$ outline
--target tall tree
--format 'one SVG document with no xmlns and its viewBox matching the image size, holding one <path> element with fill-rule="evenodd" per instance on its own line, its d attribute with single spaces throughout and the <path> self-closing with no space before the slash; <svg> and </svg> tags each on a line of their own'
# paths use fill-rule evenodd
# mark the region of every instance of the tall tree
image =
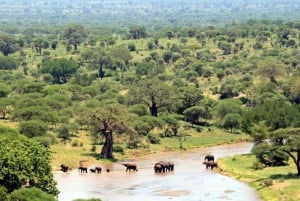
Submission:
<svg viewBox="0 0 300 201">
<path fill-rule="evenodd" d="M 92 112 L 90 118 L 90 123 L 91 131 L 93 136 L 99 136 L 101 133 L 104 137 L 105 141 L 100 154 L 101 158 L 113 159 L 113 142 L 114 144 L 113 132 L 124 133 L 129 134 L 129 140 L 135 139 L 136 132 L 131 126 L 132 119 L 130 114 L 124 106 L 117 104 L 108 104 L 95 111 Z"/>
<path fill-rule="evenodd" d="M 87 38 L 88 34 L 84 27 L 82 25 L 78 24 L 71 24 L 67 26 L 64 32 L 64 36 L 68 42 L 68 44 L 74 45 L 73 46 L 75 51 L 76 50 L 77 50 L 79 44 L 80 44 Z"/>
<path fill-rule="evenodd" d="M 174 88 L 161 81 L 157 79 L 144 79 L 146 80 L 141 80 L 137 85 L 137 86 L 131 89 L 130 93 L 136 102 L 145 104 L 147 105 L 152 116 L 158 116 L 158 111 L 160 108 L 164 108 L 168 110 L 171 110 L 173 106 L 177 105 L 178 99 Z"/>
<path fill-rule="evenodd" d="M 131 27 L 130 28 L 129 32 L 132 38 L 135 39 L 145 38 L 146 36 L 146 30 L 144 26 L 136 25 Z"/>
</svg>

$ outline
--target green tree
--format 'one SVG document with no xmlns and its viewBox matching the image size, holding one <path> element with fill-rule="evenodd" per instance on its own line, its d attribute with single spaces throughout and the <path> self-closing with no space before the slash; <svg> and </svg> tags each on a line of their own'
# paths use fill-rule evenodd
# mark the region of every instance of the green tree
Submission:
<svg viewBox="0 0 300 201">
<path fill-rule="evenodd" d="M 133 39 L 138 39 L 147 37 L 146 36 L 146 28 L 144 26 L 136 25 L 129 28 L 131 29 L 129 31 L 130 35 Z"/>
<path fill-rule="evenodd" d="M 1 132 L 0 139 L 0 185 L 5 186 L 9 192 L 11 192 L 22 187 L 25 184 L 31 187 L 36 187 L 50 194 L 57 195 L 58 191 L 56 187 L 56 183 L 53 177 L 51 168 L 50 164 L 51 156 L 50 152 L 43 146 L 32 141 L 23 136 L 16 133 L 12 135 L 13 131 L 8 131 L 4 133 Z"/>
<path fill-rule="evenodd" d="M 296 166 L 297 171 L 297 175 L 300 176 L 300 129 L 298 128 L 288 128 L 284 129 L 279 129 L 275 131 L 271 132 L 270 137 L 271 137 L 272 147 L 286 153 L 291 157 L 293 161 Z"/>
<path fill-rule="evenodd" d="M 30 138 L 34 137 L 41 136 L 45 135 L 48 129 L 47 125 L 44 122 L 36 120 L 30 120 L 32 121 L 21 122 L 19 126 L 19 129 L 20 133 L 25 135 Z"/>
<path fill-rule="evenodd" d="M 34 44 L 33 44 L 35 48 L 37 53 L 41 56 L 42 54 L 42 49 L 45 49 L 49 47 L 49 42 L 46 40 L 42 38 L 38 38 L 34 40 Z"/>
<path fill-rule="evenodd" d="M 203 99 L 204 98 L 202 90 L 198 88 L 190 86 L 186 86 L 188 87 L 180 87 L 178 90 L 179 102 L 178 111 L 180 115 L 185 109 L 195 106 L 199 105 Z"/>
<path fill-rule="evenodd" d="M 65 144 L 68 142 L 66 141 L 71 141 L 71 135 L 72 137 L 70 130 L 70 128 L 66 125 L 64 124 L 62 125 L 57 129 L 58 133 L 58 137 L 61 138 L 62 142 Z"/>
<path fill-rule="evenodd" d="M 98 137 L 100 133 L 105 139 L 102 149 L 100 154 L 101 158 L 113 159 L 113 145 L 114 143 L 113 132 L 116 132 L 120 134 L 124 133 L 129 135 L 129 143 L 135 141 L 136 135 L 136 131 L 132 127 L 131 123 L 133 119 L 125 107 L 121 105 L 117 104 L 107 104 L 102 107 L 91 113 L 90 118 L 90 122 L 91 134 Z"/>
<path fill-rule="evenodd" d="M 228 128 L 230 129 L 231 133 L 233 133 L 233 129 L 236 128 L 240 128 L 241 122 L 242 117 L 241 116 L 240 114 L 227 114 L 224 118 L 222 124 L 223 127 L 227 129 Z"/>
<path fill-rule="evenodd" d="M 75 52 L 78 48 L 78 44 L 79 45 L 86 39 L 88 35 L 87 32 L 83 26 L 79 24 L 71 24 L 67 26 L 64 31 L 64 36 L 69 44 L 73 45 Z"/>
<path fill-rule="evenodd" d="M 260 121 L 260 122 L 253 124 L 251 128 L 250 129 L 250 134 L 252 138 L 253 136 L 254 141 L 258 143 L 261 143 L 263 140 L 268 138 L 269 129 L 266 125 L 264 121 Z"/>
<path fill-rule="evenodd" d="M 275 58 L 270 57 L 263 60 L 258 63 L 258 68 L 257 73 L 262 76 L 268 78 L 270 82 L 277 84 L 278 80 L 277 79 L 281 76 L 282 76 L 285 71 L 284 70 L 285 67 L 283 63 L 282 65 L 282 62 Z"/>
<path fill-rule="evenodd" d="M 6 83 L 0 82 L 0 98 L 4 98 L 8 96 L 7 95 L 11 92 L 11 89 Z"/>
<path fill-rule="evenodd" d="M 174 88 L 157 79 L 144 79 L 146 80 L 141 80 L 137 85 L 137 86 L 132 88 L 129 93 L 130 93 L 131 97 L 133 97 L 135 102 L 138 103 L 146 104 L 147 105 L 152 116 L 158 116 L 158 110 L 162 108 L 164 108 L 168 110 L 172 109 L 178 102 L 178 97 L 176 96 Z"/>
<path fill-rule="evenodd" d="M 11 35 L 3 33 L 0 33 L 0 50 L 3 54 L 4 56 L 8 56 L 8 55 L 17 51 L 20 47 L 20 45 L 16 39 Z"/>
<path fill-rule="evenodd" d="M 196 106 L 192 106 L 194 107 L 190 107 L 184 110 L 183 113 L 184 114 L 187 121 L 193 123 L 193 124 L 197 124 L 199 123 L 199 119 L 200 117 L 205 115 L 206 112 L 204 107 Z"/>
<path fill-rule="evenodd" d="M 242 109 L 242 102 L 238 100 L 234 99 L 226 99 L 224 100 L 218 101 L 217 105 L 215 106 L 213 110 L 217 116 L 218 117 L 222 119 L 228 114 L 232 113 L 236 113 L 242 115 L 243 110 Z"/>
<path fill-rule="evenodd" d="M 16 69 L 19 65 L 19 62 L 15 59 L 11 57 L 4 56 L 0 56 L 0 70 L 12 70 Z"/>
<path fill-rule="evenodd" d="M 54 79 L 54 83 L 66 83 L 71 76 L 76 72 L 78 67 L 76 62 L 72 60 L 68 60 L 63 58 L 58 58 L 60 59 L 56 59 L 50 60 L 44 63 L 43 64 L 41 68 L 41 72 L 45 74 L 49 73 L 50 74 L 52 75 Z"/>
</svg>

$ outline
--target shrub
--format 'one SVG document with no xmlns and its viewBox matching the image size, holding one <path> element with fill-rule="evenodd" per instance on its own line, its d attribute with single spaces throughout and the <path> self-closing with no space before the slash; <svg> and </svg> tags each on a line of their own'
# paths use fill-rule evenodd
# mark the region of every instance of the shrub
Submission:
<svg viewBox="0 0 300 201">
<path fill-rule="evenodd" d="M 255 161 L 252 166 L 253 169 L 256 170 L 260 170 L 264 168 L 264 165 L 258 161 Z"/>
<path fill-rule="evenodd" d="M 265 186 L 272 186 L 273 184 L 273 180 L 271 179 L 266 179 L 262 180 L 261 184 Z"/>
<path fill-rule="evenodd" d="M 47 125 L 41 121 L 35 120 L 31 120 L 33 121 L 28 121 L 20 123 L 20 133 L 24 134 L 25 135 L 30 138 L 34 137 L 41 136 L 45 135 L 48 129 Z"/>
<path fill-rule="evenodd" d="M 91 149 L 91 152 L 96 152 L 96 146 L 94 144 Z"/>
<path fill-rule="evenodd" d="M 147 136 L 149 141 L 150 141 L 151 144 L 159 144 L 160 143 L 160 139 L 156 136 L 152 134 L 150 134 Z"/>
<path fill-rule="evenodd" d="M 120 146 L 117 145 L 113 147 L 113 151 L 119 153 L 124 154 L 124 149 Z"/>
<path fill-rule="evenodd" d="M 53 195 L 48 194 L 40 189 L 38 188 L 32 187 L 34 188 L 21 188 L 12 192 L 8 197 L 8 201 L 18 201 L 16 200 L 25 201 L 42 201 L 40 200 L 47 201 L 56 201 L 56 200 Z"/>
</svg>

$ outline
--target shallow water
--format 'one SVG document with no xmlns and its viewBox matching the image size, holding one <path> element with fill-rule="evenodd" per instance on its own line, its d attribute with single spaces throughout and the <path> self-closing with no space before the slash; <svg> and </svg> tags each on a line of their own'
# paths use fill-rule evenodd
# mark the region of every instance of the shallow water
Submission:
<svg viewBox="0 0 300 201">
<path fill-rule="evenodd" d="M 54 175 L 58 184 L 57 186 L 60 191 L 59 197 L 59 201 L 69 201 L 80 198 L 99 198 L 105 201 L 164 201 L 168 200 L 177 201 L 228 200 L 237 201 L 259 201 L 261 200 L 254 189 L 250 188 L 247 184 L 219 174 L 216 171 L 206 170 L 204 165 L 202 164 L 204 156 L 209 153 L 214 154 L 216 158 L 249 153 L 252 147 L 252 143 L 242 143 L 240 144 L 219 146 L 207 148 L 195 149 L 190 151 L 172 152 L 148 155 L 130 160 L 138 164 L 139 172 L 125 172 L 125 167 L 121 165 L 121 162 L 109 164 L 111 171 L 108 173 L 104 171 L 100 174 L 95 174 L 91 173 L 85 174 L 81 174 L 76 170 L 66 174 L 59 173 Z M 175 171 L 172 173 L 155 174 L 153 170 L 153 164 L 161 160 L 172 160 L 175 164 Z M 103 169 L 107 168 L 102 164 Z"/>
</svg>

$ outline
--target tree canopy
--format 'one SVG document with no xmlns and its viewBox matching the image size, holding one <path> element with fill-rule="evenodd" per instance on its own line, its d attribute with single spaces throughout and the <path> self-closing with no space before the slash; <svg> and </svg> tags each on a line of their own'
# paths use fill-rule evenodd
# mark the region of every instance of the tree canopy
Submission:
<svg viewBox="0 0 300 201">
<path fill-rule="evenodd" d="M 7 130 L 8 131 L 0 135 L 0 147 L 1 145 L 0 153 L 0 185 L 6 187 L 9 193 L 24 186 L 35 187 L 39 188 L 49 194 L 57 195 L 58 191 L 56 187 L 56 183 L 53 178 L 52 171 L 50 165 L 51 156 L 49 151 L 45 147 L 30 140 L 25 137 L 21 136 L 15 132 Z"/>
</svg>

